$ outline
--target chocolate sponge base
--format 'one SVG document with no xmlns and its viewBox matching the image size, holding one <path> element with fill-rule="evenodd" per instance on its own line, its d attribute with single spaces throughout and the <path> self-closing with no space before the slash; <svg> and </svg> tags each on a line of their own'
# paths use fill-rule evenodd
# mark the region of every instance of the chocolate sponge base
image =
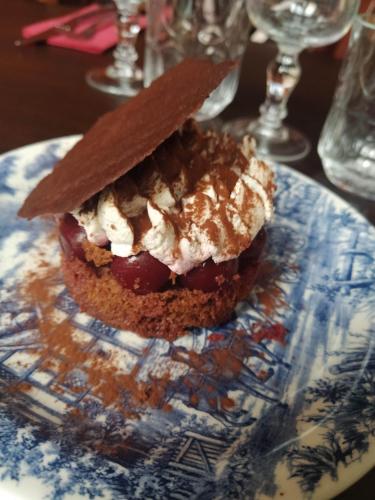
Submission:
<svg viewBox="0 0 375 500">
<path fill-rule="evenodd" d="M 186 334 L 189 327 L 211 327 L 221 324 L 229 319 L 238 301 L 246 297 L 252 288 L 253 282 L 244 283 L 239 275 L 216 291 L 207 293 L 197 290 L 191 290 L 184 288 L 171 288 L 165 291 L 143 295 L 138 295 L 129 290 L 122 288 L 107 267 L 97 269 L 88 265 L 75 257 L 68 258 L 63 254 L 62 259 L 62 267 L 65 283 L 70 293 L 83 311 L 114 327 L 133 331 L 144 337 L 162 338 L 171 341 L 182 335 Z"/>
</svg>

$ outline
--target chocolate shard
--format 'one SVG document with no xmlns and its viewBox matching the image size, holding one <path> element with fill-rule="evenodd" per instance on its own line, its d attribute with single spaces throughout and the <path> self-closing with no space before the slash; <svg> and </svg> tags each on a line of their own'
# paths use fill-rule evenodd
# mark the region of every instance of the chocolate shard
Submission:
<svg viewBox="0 0 375 500">
<path fill-rule="evenodd" d="M 28 196 L 18 213 L 19 216 L 30 219 L 40 215 L 64 213 L 79 207 L 82 203 L 127 172 L 149 155 L 193 114 L 200 108 L 204 101 L 236 64 L 231 60 L 216 65 L 208 60 L 186 59 L 154 81 L 150 87 L 141 91 L 138 95 L 123 104 L 115 110 L 102 116 L 84 136 L 37 186 Z"/>
</svg>

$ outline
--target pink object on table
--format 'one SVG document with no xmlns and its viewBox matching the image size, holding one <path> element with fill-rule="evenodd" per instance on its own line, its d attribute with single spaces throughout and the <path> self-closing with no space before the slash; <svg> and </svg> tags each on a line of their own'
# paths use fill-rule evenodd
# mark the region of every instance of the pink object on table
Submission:
<svg viewBox="0 0 375 500">
<path fill-rule="evenodd" d="M 77 50 L 94 54 L 99 54 L 116 45 L 118 40 L 118 33 L 116 25 L 116 15 L 114 11 L 113 16 L 113 21 L 107 17 L 103 18 L 103 24 L 99 23 L 96 32 L 89 38 L 75 38 L 68 35 L 60 34 L 49 37 L 46 43 L 49 45 Z M 54 27 L 56 24 L 60 24 L 74 20 L 77 17 L 100 9 L 100 4 L 92 4 L 90 6 L 74 11 L 69 14 L 35 23 L 22 27 L 22 36 L 26 39 Z M 89 27 L 93 20 L 85 19 L 75 28 L 75 32 L 79 33 Z M 140 16 L 140 28 L 144 28 L 146 23 L 145 16 Z M 99 17 L 95 22 L 100 19 Z"/>
</svg>

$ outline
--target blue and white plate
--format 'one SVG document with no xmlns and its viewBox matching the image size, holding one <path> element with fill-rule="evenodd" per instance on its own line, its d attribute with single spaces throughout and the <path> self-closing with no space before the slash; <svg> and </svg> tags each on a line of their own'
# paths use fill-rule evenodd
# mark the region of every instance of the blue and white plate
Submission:
<svg viewBox="0 0 375 500">
<path fill-rule="evenodd" d="M 277 166 L 276 216 L 269 229 L 267 259 L 281 271 L 276 286 L 280 305 L 270 317 L 255 295 L 239 306 L 231 322 L 220 328 L 194 332 L 171 344 L 161 340 L 145 340 L 130 332 L 119 331 L 81 313 L 62 285 L 56 307 L 63 317 L 70 317 L 78 332 L 103 349 L 120 351 L 132 367 L 138 362 L 144 370 L 165 363 L 172 355 L 175 360 L 175 374 L 167 396 L 173 411 L 144 410 L 138 419 L 125 419 L 105 408 L 88 392 L 78 394 L 63 386 L 56 390 L 54 370 L 41 370 L 41 360 L 29 351 L 35 345 L 37 333 L 33 327 L 36 312 L 27 308 L 16 298 L 15 287 L 26 269 L 33 268 L 35 258 L 42 247 L 52 261 L 59 258 L 57 246 L 45 240 L 45 223 L 39 220 L 28 222 L 17 218 L 16 213 L 25 196 L 76 141 L 76 136 L 31 145 L 9 153 L 0 158 L 0 462 L 0 498 L 13 494 L 24 499 L 112 498 L 167 499 L 312 498 L 331 498 L 355 481 L 375 464 L 375 229 L 343 201 L 309 179 L 286 167 Z M 237 359 L 237 370 L 215 364 L 217 349 L 226 349 L 229 360 Z M 85 407 L 89 418 L 78 425 L 67 421 L 67 411 Z M 7 386 L 18 380 L 29 383 L 32 389 L 22 394 L 8 393 Z M 250 332 L 257 323 L 270 334 L 257 337 L 245 332 L 239 348 L 238 331 Z M 188 362 L 187 351 L 195 351 L 205 368 Z M 229 397 L 235 405 L 222 404 Z"/>
</svg>

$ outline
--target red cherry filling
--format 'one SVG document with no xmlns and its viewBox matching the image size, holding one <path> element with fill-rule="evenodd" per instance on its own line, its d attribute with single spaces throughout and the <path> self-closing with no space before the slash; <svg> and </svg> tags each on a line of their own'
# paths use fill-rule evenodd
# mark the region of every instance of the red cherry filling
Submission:
<svg viewBox="0 0 375 500">
<path fill-rule="evenodd" d="M 60 229 L 60 236 L 59 238 L 62 249 L 66 255 L 70 257 L 74 255 L 81 260 L 84 261 L 86 260 L 84 251 L 82 247 L 82 243 L 86 240 L 86 233 L 83 227 L 79 226 L 78 222 L 76 220 L 72 215 L 67 213 L 63 217 L 60 222 L 59 231 Z"/>
<path fill-rule="evenodd" d="M 265 248 L 266 238 L 266 233 L 263 228 L 253 241 L 249 248 L 242 252 L 238 259 L 234 259 L 217 264 L 210 259 L 198 266 L 179 278 L 179 284 L 191 290 L 200 290 L 204 292 L 211 292 L 216 290 L 224 283 L 231 280 L 238 271 L 247 282 L 255 282 L 259 267 L 259 261 Z M 111 265 L 111 269 L 114 276 L 123 287 L 129 289 L 138 294 L 145 294 L 161 290 L 166 284 L 170 277 L 170 269 L 147 252 L 143 252 L 135 256 L 125 258 L 114 256 Z M 87 240 L 85 231 L 71 214 L 65 214 L 60 222 L 60 244 L 65 254 L 70 257 L 74 255 L 82 261 L 86 261 L 82 243 Z"/>
<path fill-rule="evenodd" d="M 266 231 L 262 228 L 258 233 L 254 240 L 252 242 L 250 246 L 241 253 L 239 257 L 240 263 L 239 267 L 240 271 L 244 268 L 257 263 L 260 259 L 263 253 L 265 247 L 266 241 Z"/>
<path fill-rule="evenodd" d="M 137 294 L 145 294 L 158 291 L 166 284 L 170 276 L 170 269 L 147 252 L 143 252 L 138 255 L 126 258 L 114 256 L 111 265 L 111 269 L 115 277 L 124 288 L 130 289 Z"/>
<path fill-rule="evenodd" d="M 241 279 L 245 281 L 247 285 L 252 287 L 255 283 L 257 276 L 259 272 L 260 264 L 260 260 L 264 251 L 266 242 L 266 231 L 262 228 L 259 232 L 256 237 L 248 248 L 241 253 L 239 257 L 239 272 Z"/>
<path fill-rule="evenodd" d="M 239 273 L 242 281 L 247 283 L 247 287 L 252 288 L 254 285 L 258 275 L 260 267 L 260 263 L 258 260 L 258 262 L 242 264 L 241 268 L 239 269 Z"/>
<path fill-rule="evenodd" d="M 192 290 L 196 289 L 205 292 L 209 292 L 217 290 L 225 281 L 231 280 L 238 270 L 238 259 L 234 259 L 217 264 L 211 259 L 209 259 L 199 266 L 193 269 L 186 274 L 180 277 L 180 282 L 183 286 Z"/>
</svg>

